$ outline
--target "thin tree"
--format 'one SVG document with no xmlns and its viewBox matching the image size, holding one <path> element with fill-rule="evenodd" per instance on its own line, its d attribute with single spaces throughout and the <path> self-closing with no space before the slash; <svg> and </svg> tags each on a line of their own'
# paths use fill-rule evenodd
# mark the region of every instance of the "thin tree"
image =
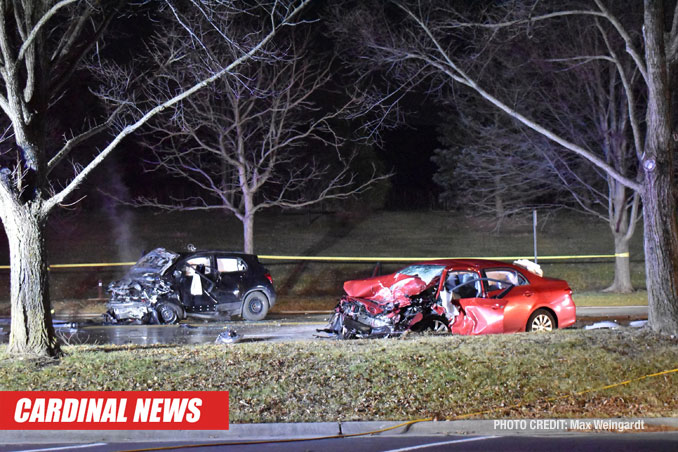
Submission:
<svg viewBox="0 0 678 452">
<path fill-rule="evenodd" d="M 359 194 L 375 182 L 388 176 L 377 176 L 374 171 L 357 182 L 357 175 L 351 165 L 355 153 L 345 151 L 347 141 L 334 132 L 352 102 L 348 101 L 337 107 L 328 105 L 327 98 L 338 97 L 327 90 L 332 79 L 331 62 L 318 62 L 308 52 L 308 38 L 290 38 L 287 47 L 279 38 L 277 51 L 270 51 L 265 58 L 240 66 L 237 77 L 223 80 L 180 104 L 177 108 L 153 121 L 150 136 L 146 142 L 155 157 L 146 159 L 148 170 L 167 174 L 193 186 L 195 195 L 185 197 L 174 195 L 167 201 L 139 197 L 134 204 L 170 210 L 216 210 L 234 214 L 242 224 L 244 252 L 254 253 L 254 222 L 256 213 L 268 208 L 300 208 L 331 199 L 343 199 Z M 190 74 L 199 79 L 212 70 L 198 59 L 191 57 L 186 51 L 178 50 L 185 55 L 161 80 L 179 83 L 174 74 Z M 235 49 L 226 43 L 210 46 L 214 55 L 233 54 Z M 319 105 L 318 99 L 325 99 L 325 105 Z"/>
<path fill-rule="evenodd" d="M 649 324 L 654 331 L 678 335 L 678 227 L 675 207 L 673 158 L 675 147 L 671 129 L 675 121 L 671 109 L 675 86 L 668 82 L 678 55 L 678 5 L 672 2 L 673 14 L 668 15 L 662 0 L 645 0 L 642 22 L 615 13 L 601 0 L 592 3 L 576 4 L 571 8 L 555 8 L 549 4 L 536 3 L 525 11 L 504 10 L 505 4 L 500 5 L 479 20 L 468 20 L 459 12 L 437 2 L 389 2 L 391 18 L 380 23 L 375 33 L 374 22 L 359 37 L 370 52 L 368 58 L 396 71 L 424 70 L 433 78 L 469 89 L 501 111 L 562 147 L 564 152 L 573 153 L 587 160 L 620 184 L 640 194 L 643 208 L 646 274 L 649 303 Z M 623 86 L 636 155 L 635 175 L 623 174 L 608 161 L 579 142 L 576 129 L 567 134 L 559 133 L 506 99 L 480 76 L 483 63 L 493 56 L 482 53 L 486 30 L 492 34 L 502 29 L 514 29 L 529 33 L 552 32 L 551 23 L 568 20 L 587 20 L 595 23 L 604 39 L 611 43 L 614 36 L 624 43 L 620 51 L 610 45 L 602 55 L 579 55 L 583 60 L 602 58 L 614 63 Z M 477 43 L 477 66 L 464 67 L 455 53 L 460 44 Z M 632 75 L 631 70 L 640 73 L 642 91 L 636 91 L 630 82 Z M 521 3 L 510 3 L 508 7 L 525 6 Z M 390 26 L 394 20 L 399 21 L 399 28 Z M 354 20 L 360 22 L 360 17 L 352 16 Z"/>
<path fill-rule="evenodd" d="M 0 78 L 4 89 L 0 99 L 0 107 L 10 124 L 15 145 L 4 147 L 0 172 L 0 215 L 9 243 L 11 272 L 11 329 L 8 351 L 11 356 L 55 356 L 61 353 L 52 327 L 45 247 L 45 227 L 50 213 L 67 199 L 85 179 L 121 142 L 155 115 L 219 79 L 232 73 L 236 67 L 250 59 L 266 46 L 281 28 L 294 24 L 300 12 L 309 0 L 284 2 L 279 1 L 258 5 L 268 11 L 270 19 L 256 37 L 230 36 L 223 32 L 224 39 L 241 40 L 241 52 L 232 60 L 219 62 L 214 71 L 201 80 L 175 87 L 163 97 L 137 107 L 137 114 L 133 117 L 110 116 L 91 128 L 92 118 L 83 118 L 81 131 L 75 134 L 51 129 L 67 106 L 62 102 L 70 86 L 74 74 L 86 57 L 92 54 L 110 22 L 115 18 L 122 3 L 69 0 L 53 1 L 0 1 Z M 80 143 L 107 129 L 115 122 L 117 132 L 101 147 L 87 157 L 74 152 Z M 56 168 L 76 157 L 87 158 L 73 164 L 72 178 L 65 181 L 56 180 Z M 232 2 L 220 3 L 235 15 L 238 6 Z M 63 136 L 63 140 L 56 147 L 50 137 Z M 196 51 L 204 51 L 199 42 L 193 40 Z M 206 8 L 210 2 L 195 5 Z M 166 3 L 175 12 L 174 4 Z"/>
<path fill-rule="evenodd" d="M 454 99 L 454 109 L 445 113 L 439 133 L 439 141 L 446 147 L 436 150 L 432 160 L 438 167 L 433 179 L 442 189 L 441 198 L 450 206 L 476 216 L 488 217 L 494 226 L 493 231 L 499 232 L 505 220 L 536 209 L 561 208 L 567 206 L 561 201 L 564 194 L 563 187 L 556 183 L 547 161 L 540 157 L 544 151 L 543 140 L 535 140 L 525 134 L 525 130 L 513 123 L 495 110 L 489 111 L 475 99 L 463 98 L 457 95 Z"/>
</svg>

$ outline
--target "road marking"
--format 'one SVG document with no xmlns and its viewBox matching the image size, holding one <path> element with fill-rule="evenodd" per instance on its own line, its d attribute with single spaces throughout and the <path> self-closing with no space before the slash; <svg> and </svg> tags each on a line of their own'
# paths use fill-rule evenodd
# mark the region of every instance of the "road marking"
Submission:
<svg viewBox="0 0 678 452">
<path fill-rule="evenodd" d="M 86 444 L 70 446 L 64 446 L 48 448 L 35 449 L 31 449 L 25 450 L 25 449 L 14 451 L 15 452 L 40 452 L 55 451 L 68 450 L 85 448 L 103 446 L 107 445 L 107 443 L 89 443 L 91 444 Z"/>
<path fill-rule="evenodd" d="M 462 443 L 485 440 L 490 439 L 496 438 L 499 436 L 486 436 L 482 437 L 477 437 L 461 439 L 441 442 L 431 443 L 408 447 L 396 449 L 389 450 L 384 452 L 403 452 L 416 450 L 445 445 L 455 444 Z"/>
</svg>

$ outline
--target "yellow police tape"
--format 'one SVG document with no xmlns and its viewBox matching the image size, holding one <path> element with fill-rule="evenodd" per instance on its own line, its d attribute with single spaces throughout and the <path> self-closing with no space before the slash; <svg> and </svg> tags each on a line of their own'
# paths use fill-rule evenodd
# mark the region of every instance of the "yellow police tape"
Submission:
<svg viewBox="0 0 678 452">
<path fill-rule="evenodd" d="M 318 261 L 352 261 L 375 262 L 401 262 L 438 260 L 457 259 L 476 259 L 499 260 L 506 260 L 533 259 L 535 256 L 525 256 L 473 257 L 341 257 L 319 256 L 288 256 L 266 255 L 258 255 L 259 259 L 278 260 L 295 260 Z M 572 259 L 603 258 L 630 257 L 629 252 L 624 253 L 587 255 L 542 256 L 538 256 L 538 260 L 561 260 Z"/>
<path fill-rule="evenodd" d="M 173 445 L 149 448 L 128 450 L 123 452 L 142 452 L 157 451 L 190 448 L 213 447 L 225 446 L 284 443 L 355 437 L 372 435 L 377 434 L 418 423 L 435 421 L 435 418 L 423 418 L 408 421 L 392 426 L 376 430 L 364 432 L 348 434 L 342 434 L 305 438 L 291 438 L 272 440 L 263 440 L 209 443 Z M 645 379 L 678 372 L 678 368 L 675 368 L 635 378 L 612 384 L 564 395 L 543 399 L 541 402 L 547 402 L 569 398 L 593 392 L 609 389 Z M 507 406 L 460 415 L 454 417 L 448 420 L 460 420 L 474 416 L 523 407 L 526 404 L 516 404 Z M 540 402 L 540 400 L 532 403 L 532 404 Z"/>
<path fill-rule="evenodd" d="M 504 260 L 533 259 L 535 256 L 511 256 L 489 257 L 350 257 L 328 256 L 258 255 L 259 259 L 270 260 L 318 261 L 339 262 L 412 262 L 451 259 L 473 259 Z M 627 252 L 625 253 L 607 254 L 548 256 L 538 256 L 538 260 L 553 260 L 586 259 L 611 258 L 622 257 L 628 258 L 631 255 Z M 116 262 L 114 263 L 91 263 L 69 264 L 54 264 L 49 266 L 50 269 L 65 268 L 111 267 L 120 266 L 132 266 L 137 262 Z M 0 269 L 10 269 L 9 265 L 0 265 Z"/>
</svg>

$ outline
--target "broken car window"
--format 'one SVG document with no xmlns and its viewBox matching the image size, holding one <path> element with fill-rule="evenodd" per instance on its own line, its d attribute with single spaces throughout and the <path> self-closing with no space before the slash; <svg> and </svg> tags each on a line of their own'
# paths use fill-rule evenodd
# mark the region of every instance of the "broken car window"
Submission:
<svg viewBox="0 0 678 452">
<path fill-rule="evenodd" d="M 398 273 L 407 275 L 412 276 L 417 276 L 427 284 L 430 284 L 433 279 L 440 276 L 445 267 L 441 265 L 411 265 L 399 271 Z"/>
<path fill-rule="evenodd" d="M 198 271 L 204 274 L 210 274 L 210 261 L 209 257 L 195 257 L 186 261 L 184 272 L 186 276 L 192 276 L 197 271 Z"/>
</svg>

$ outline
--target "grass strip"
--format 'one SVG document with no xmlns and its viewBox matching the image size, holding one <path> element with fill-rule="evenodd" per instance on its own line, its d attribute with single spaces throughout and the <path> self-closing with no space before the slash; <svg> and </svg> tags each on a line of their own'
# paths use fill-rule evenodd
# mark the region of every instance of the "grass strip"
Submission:
<svg viewBox="0 0 678 452">
<path fill-rule="evenodd" d="M 268 343 L 242 343 L 229 346 L 206 345 L 194 346 L 66 346 L 67 356 L 58 362 L 16 362 L 5 358 L 0 361 L 0 390 L 230 390 L 231 422 L 297 422 L 349 420 L 403 420 L 423 418 L 452 419 L 465 414 L 503 408 L 477 417 L 565 417 L 678 416 L 678 374 L 667 374 L 604 390 L 575 395 L 582 391 L 678 367 L 678 340 L 655 335 L 645 330 L 622 329 L 589 331 L 565 330 L 547 334 L 520 334 L 473 337 L 451 336 L 410 336 L 405 339 Z"/>
</svg>

